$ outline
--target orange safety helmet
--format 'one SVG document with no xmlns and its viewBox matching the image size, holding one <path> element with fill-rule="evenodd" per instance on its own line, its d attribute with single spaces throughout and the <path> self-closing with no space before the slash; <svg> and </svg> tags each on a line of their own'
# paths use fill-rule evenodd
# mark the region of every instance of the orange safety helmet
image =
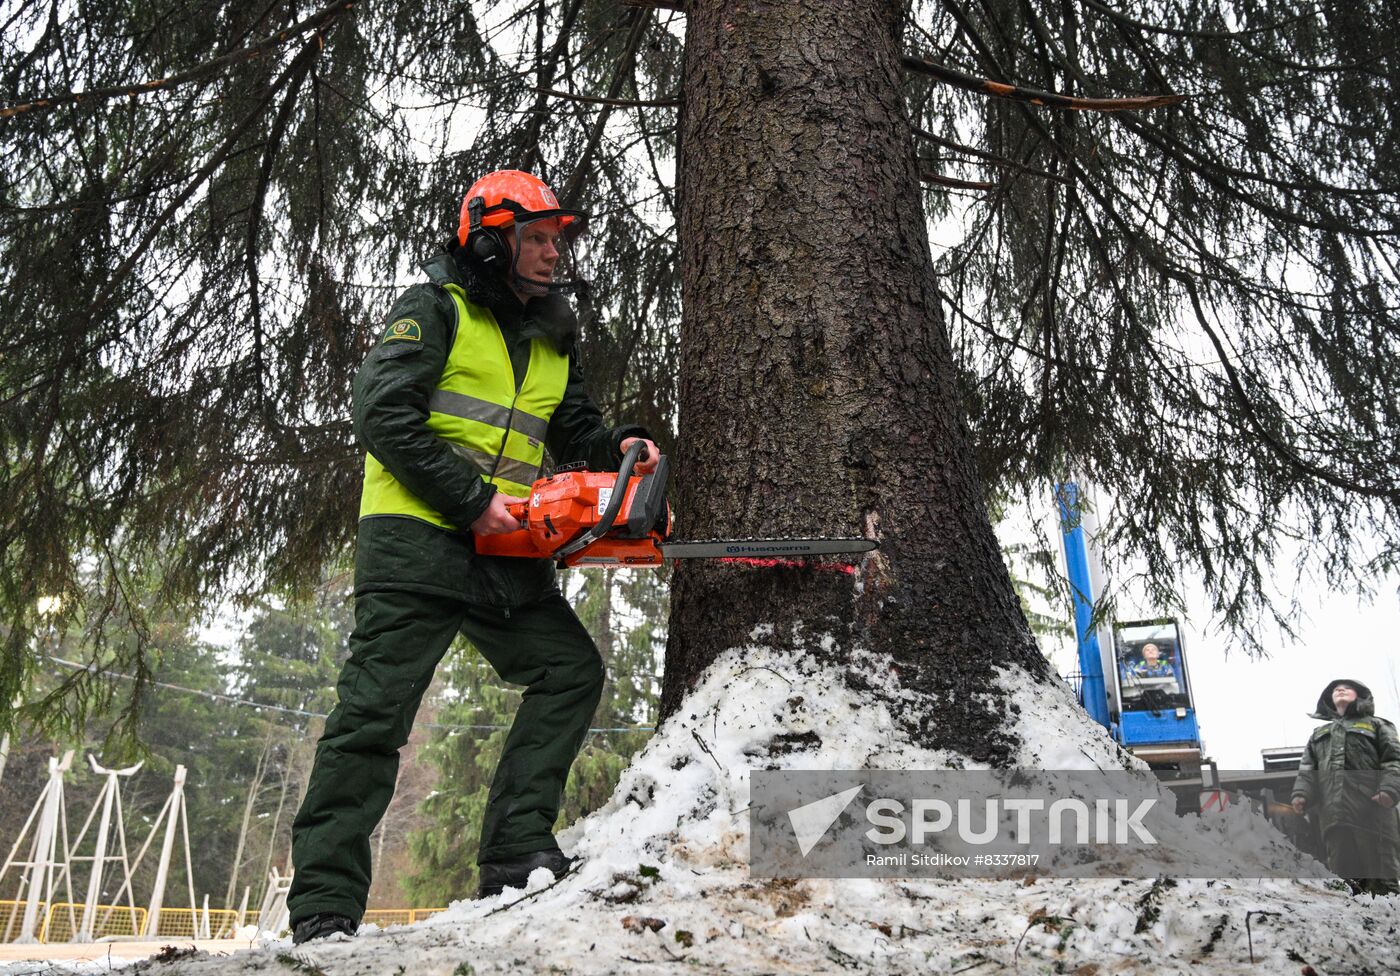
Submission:
<svg viewBox="0 0 1400 976">
<path fill-rule="evenodd" d="M 561 217 L 561 229 L 585 218 L 585 214 L 560 208 L 557 198 L 547 184 L 534 175 L 518 170 L 501 170 L 484 175 L 470 187 L 463 200 L 458 229 L 458 243 L 466 246 L 472 229 L 471 206 L 474 199 L 480 197 L 482 201 L 482 214 L 479 226 L 498 228 L 507 227 L 515 221 L 517 214 L 529 213 L 534 217 L 548 216 L 550 212 Z"/>
<path fill-rule="evenodd" d="M 565 243 L 570 245 L 582 230 L 588 215 L 582 211 L 562 208 L 549 186 L 532 174 L 517 170 L 501 170 L 484 175 L 470 187 L 463 200 L 458 227 L 458 244 L 467 248 L 469 254 L 485 264 L 501 267 L 510 264 L 508 275 L 518 283 L 551 291 L 574 291 L 587 287 L 583 281 L 544 282 L 522 276 L 516 270 L 514 256 L 519 254 L 520 231 L 523 226 L 541 220 L 555 220 Z M 514 232 L 515 248 L 509 248 L 505 234 Z M 568 265 L 574 264 L 570 252 Z"/>
</svg>

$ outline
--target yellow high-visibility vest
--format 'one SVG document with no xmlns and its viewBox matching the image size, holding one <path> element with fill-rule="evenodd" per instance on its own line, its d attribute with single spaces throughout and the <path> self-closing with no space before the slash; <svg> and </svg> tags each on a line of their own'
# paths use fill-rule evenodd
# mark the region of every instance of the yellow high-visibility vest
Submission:
<svg viewBox="0 0 1400 976">
<path fill-rule="evenodd" d="M 487 309 L 468 302 L 460 285 L 446 284 L 456 307 L 457 330 L 444 370 L 429 401 L 428 429 L 448 443 L 454 452 L 473 461 L 484 473 L 485 479 L 510 496 L 527 497 L 542 467 L 548 423 L 562 400 L 568 380 L 568 357 L 545 338 L 533 338 L 528 369 L 518 392 L 507 346 L 494 315 Z M 359 518 L 378 515 L 407 515 L 450 529 L 457 528 L 393 477 L 373 455 L 367 452 Z"/>
</svg>

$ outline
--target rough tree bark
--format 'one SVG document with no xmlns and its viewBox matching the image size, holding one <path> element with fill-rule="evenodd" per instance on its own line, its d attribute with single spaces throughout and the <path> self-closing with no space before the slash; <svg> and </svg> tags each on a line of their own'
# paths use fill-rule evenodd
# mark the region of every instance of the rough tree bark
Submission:
<svg viewBox="0 0 1400 976">
<path fill-rule="evenodd" d="M 936 294 L 900 65 L 899 0 L 691 0 L 688 13 L 678 181 L 683 292 L 680 437 L 676 471 L 679 532 L 684 537 L 866 535 L 880 539 L 880 551 L 859 561 L 854 572 L 683 561 L 676 570 L 661 712 L 672 715 L 701 671 L 723 650 L 748 643 L 755 625 L 772 624 L 776 640 L 803 643 L 821 632 L 836 637 L 835 658 L 858 646 L 887 655 L 903 686 L 923 693 L 899 717 L 922 742 L 995 764 L 1010 763 L 1015 744 L 1005 703 L 995 695 L 993 666 L 1013 667 L 1052 680 L 1024 619 L 994 535 L 972 459 L 949 340 Z"/>
</svg>

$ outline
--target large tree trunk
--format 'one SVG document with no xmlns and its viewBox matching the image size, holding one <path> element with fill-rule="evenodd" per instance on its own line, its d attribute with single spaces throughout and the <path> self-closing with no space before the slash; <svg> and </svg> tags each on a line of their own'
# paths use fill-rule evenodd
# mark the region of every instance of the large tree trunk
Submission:
<svg viewBox="0 0 1400 976">
<path fill-rule="evenodd" d="M 1016 742 L 993 684 L 993 666 L 1016 667 L 1048 679 L 1001 557 L 972 460 L 951 350 L 935 288 L 899 64 L 899 0 L 691 1 L 688 11 L 679 181 L 684 310 L 677 510 L 684 537 L 866 535 L 879 539 L 880 551 L 860 561 L 855 572 L 691 562 L 677 567 L 661 710 L 672 715 L 699 673 L 723 650 L 747 644 L 756 625 L 773 624 L 775 640 L 815 646 L 817 633 L 836 637 L 836 656 L 860 646 L 888 656 L 904 687 L 921 692 L 900 717 L 920 741 L 991 763 L 1009 763 Z"/>
</svg>

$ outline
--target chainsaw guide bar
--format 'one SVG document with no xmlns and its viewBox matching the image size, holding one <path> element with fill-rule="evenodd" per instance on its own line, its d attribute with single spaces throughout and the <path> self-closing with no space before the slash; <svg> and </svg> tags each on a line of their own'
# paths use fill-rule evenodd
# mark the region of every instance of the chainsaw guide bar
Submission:
<svg viewBox="0 0 1400 976">
<path fill-rule="evenodd" d="M 829 539 L 766 539 L 681 541 L 662 543 L 659 547 L 665 558 L 712 558 L 735 557 L 764 558 L 787 558 L 818 555 L 864 553 L 878 548 L 877 541 L 861 538 L 833 538 Z"/>
</svg>

